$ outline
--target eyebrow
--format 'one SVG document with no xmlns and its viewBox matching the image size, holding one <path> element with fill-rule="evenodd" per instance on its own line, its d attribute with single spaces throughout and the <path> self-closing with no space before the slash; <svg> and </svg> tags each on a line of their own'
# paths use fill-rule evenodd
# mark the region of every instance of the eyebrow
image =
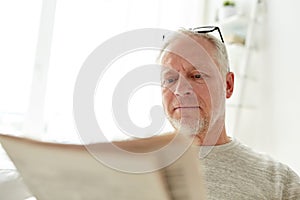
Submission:
<svg viewBox="0 0 300 200">
<path fill-rule="evenodd" d="M 166 69 L 161 72 L 161 77 L 163 77 L 169 75 L 175 75 L 179 74 L 176 70 Z M 209 76 L 209 72 L 208 74 L 206 70 L 200 70 L 194 67 L 192 67 L 194 68 L 186 73 L 189 75 L 196 71 L 197 72 L 198 72 L 207 76 Z"/>
<path fill-rule="evenodd" d="M 161 74 L 163 76 L 168 75 L 171 74 L 169 75 L 173 74 L 177 74 L 179 73 L 175 70 L 166 69 L 162 71 Z"/>
<path fill-rule="evenodd" d="M 190 71 L 198 71 L 205 74 L 210 74 L 211 70 L 210 67 L 207 67 L 203 65 L 201 66 L 193 66 L 193 70 Z"/>
</svg>

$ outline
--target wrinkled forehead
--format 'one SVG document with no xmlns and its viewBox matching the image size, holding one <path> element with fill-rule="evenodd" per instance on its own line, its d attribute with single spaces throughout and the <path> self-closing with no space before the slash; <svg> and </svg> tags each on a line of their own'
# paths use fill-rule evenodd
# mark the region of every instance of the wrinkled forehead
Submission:
<svg viewBox="0 0 300 200">
<path fill-rule="evenodd" d="M 214 61 L 213 55 L 214 51 L 214 47 L 210 42 L 203 38 L 194 38 L 190 36 L 183 34 L 178 34 L 173 38 L 164 50 L 162 54 L 161 65 L 162 63 L 164 71 L 166 67 L 168 68 L 175 64 L 179 62 L 184 63 L 182 62 L 188 63 L 195 68 L 199 70 L 204 71 L 208 73 L 214 73 L 212 72 L 218 69 Z"/>
</svg>

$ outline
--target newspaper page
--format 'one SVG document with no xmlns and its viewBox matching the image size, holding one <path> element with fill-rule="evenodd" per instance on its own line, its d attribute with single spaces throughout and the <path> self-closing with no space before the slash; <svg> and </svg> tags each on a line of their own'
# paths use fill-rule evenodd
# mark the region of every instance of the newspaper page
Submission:
<svg viewBox="0 0 300 200">
<path fill-rule="evenodd" d="M 175 162 L 171 165 L 162 169 L 150 172 L 133 174 L 119 171 L 111 168 L 102 163 L 91 154 L 84 145 L 79 145 L 52 143 L 39 141 L 30 139 L 0 134 L 0 142 L 20 173 L 25 183 L 34 196 L 39 200 L 63 200 L 67 199 L 74 200 L 97 200 L 101 199 L 110 200 L 124 200 L 128 199 L 133 200 L 175 200 L 179 199 L 190 200 L 199 200 L 204 199 L 204 195 L 205 190 L 201 175 L 201 168 L 199 159 L 197 157 L 197 148 L 190 148 Z M 116 142 L 115 144 L 123 149 L 137 153 L 146 152 L 155 148 L 159 148 L 172 138 L 168 136 L 161 137 L 157 136 L 155 139 L 135 141 Z M 121 157 L 113 152 L 104 152 L 103 153 L 112 158 L 121 162 L 136 162 L 129 158 Z M 146 165 L 157 165 L 157 158 L 147 159 Z M 102 143 L 97 146 L 105 147 L 106 143 Z"/>
</svg>

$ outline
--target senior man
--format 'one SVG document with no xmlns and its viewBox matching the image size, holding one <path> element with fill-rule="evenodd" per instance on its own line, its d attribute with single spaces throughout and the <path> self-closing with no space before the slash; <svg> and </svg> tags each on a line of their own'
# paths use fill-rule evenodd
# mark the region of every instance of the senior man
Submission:
<svg viewBox="0 0 300 200">
<path fill-rule="evenodd" d="M 234 74 L 230 72 L 227 52 L 219 27 L 207 26 L 193 29 L 183 29 L 169 38 L 163 37 L 166 42 L 159 58 L 162 66 L 162 70 L 161 74 L 163 103 L 166 114 L 175 131 L 195 136 L 195 141 L 197 145 L 201 146 L 203 152 L 201 158 L 204 168 L 204 172 L 207 188 L 207 193 L 208 199 L 256 199 L 300 199 L 300 183 L 299 176 L 287 166 L 274 160 L 268 156 L 258 153 L 233 138 L 228 137 L 225 126 L 225 99 L 231 97 L 234 87 Z M 213 32 L 219 34 L 219 39 L 212 35 Z"/>
</svg>

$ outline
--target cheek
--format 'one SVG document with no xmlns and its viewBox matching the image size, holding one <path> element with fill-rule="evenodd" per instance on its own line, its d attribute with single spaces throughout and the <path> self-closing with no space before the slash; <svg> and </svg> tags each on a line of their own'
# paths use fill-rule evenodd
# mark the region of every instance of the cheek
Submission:
<svg viewBox="0 0 300 200">
<path fill-rule="evenodd" d="M 198 96 L 198 101 L 203 102 L 207 108 L 208 107 L 211 105 L 211 96 L 209 92 L 205 92 L 204 94 L 204 92 L 201 94 L 196 96 Z"/>
<path fill-rule="evenodd" d="M 222 82 L 220 80 L 219 84 L 218 82 L 211 83 L 209 88 L 207 88 L 207 93 L 204 98 L 206 99 L 206 102 L 208 102 L 210 106 L 217 107 L 225 101 L 225 97 L 226 91 L 224 86 Z"/>
<path fill-rule="evenodd" d="M 207 85 L 195 85 L 197 86 L 193 87 L 194 93 L 197 97 L 198 102 L 203 109 L 209 109 L 211 106 L 211 93 L 208 88 Z"/>
<path fill-rule="evenodd" d="M 173 100 L 174 96 L 170 90 L 164 89 L 162 91 L 162 101 L 165 108 L 166 106 L 166 109 L 172 100 Z"/>
</svg>

